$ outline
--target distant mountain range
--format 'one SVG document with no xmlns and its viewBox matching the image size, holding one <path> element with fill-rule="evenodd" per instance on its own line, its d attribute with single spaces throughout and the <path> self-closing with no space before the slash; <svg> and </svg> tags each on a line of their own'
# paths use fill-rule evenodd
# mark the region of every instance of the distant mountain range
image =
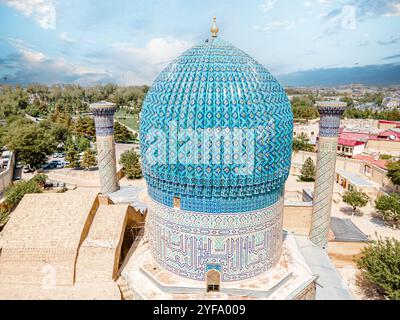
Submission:
<svg viewBox="0 0 400 320">
<path fill-rule="evenodd" d="M 281 84 L 285 86 L 333 86 L 350 84 L 379 85 L 396 85 L 400 84 L 400 63 L 391 64 L 373 65 L 352 67 L 332 68 L 325 68 L 302 71 L 299 71 L 294 73 L 275 76 Z"/>
</svg>

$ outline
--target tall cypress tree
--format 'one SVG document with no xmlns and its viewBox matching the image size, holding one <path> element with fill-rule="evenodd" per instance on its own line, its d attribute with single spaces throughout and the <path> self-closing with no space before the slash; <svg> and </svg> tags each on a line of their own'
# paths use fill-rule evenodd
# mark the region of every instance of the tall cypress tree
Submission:
<svg viewBox="0 0 400 320">
<path fill-rule="evenodd" d="M 316 169 L 314 162 L 310 157 L 308 157 L 302 167 L 301 172 L 300 180 L 302 181 L 309 182 L 315 181 Z"/>
</svg>

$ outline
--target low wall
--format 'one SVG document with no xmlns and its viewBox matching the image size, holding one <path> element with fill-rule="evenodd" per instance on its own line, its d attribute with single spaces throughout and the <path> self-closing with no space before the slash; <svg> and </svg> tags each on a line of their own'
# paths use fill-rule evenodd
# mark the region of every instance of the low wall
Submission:
<svg viewBox="0 0 400 320">
<path fill-rule="evenodd" d="M 312 202 L 301 202 L 297 203 L 285 202 L 284 208 L 283 227 L 284 229 L 292 232 L 296 235 L 309 236 L 311 226 L 312 212 Z"/>
<path fill-rule="evenodd" d="M 350 172 L 358 174 L 362 174 L 363 172 L 363 165 L 364 161 L 356 159 L 340 157 L 337 157 L 336 164 L 336 169 L 341 169 Z M 292 160 L 295 164 L 304 164 L 304 163 L 309 156 L 316 164 L 317 158 L 317 153 L 301 151 L 298 151 L 293 153 Z"/>
<path fill-rule="evenodd" d="M 351 173 L 357 174 L 366 179 L 374 182 L 380 185 L 384 190 L 384 191 L 389 193 L 393 192 L 397 192 L 399 188 L 393 185 L 393 184 L 387 176 L 387 171 L 363 160 L 349 158 L 337 157 L 336 164 L 336 169 L 341 169 Z M 292 161 L 291 173 L 296 175 L 300 173 L 302 166 L 309 156 L 316 164 L 317 153 L 307 152 L 303 151 L 293 152 Z M 367 176 L 367 172 L 366 168 L 369 168 L 369 173 Z"/>
<path fill-rule="evenodd" d="M 328 254 L 334 264 L 336 268 L 342 268 L 350 265 L 356 267 L 355 259 L 361 257 L 361 250 L 365 247 L 369 245 L 369 243 L 363 242 L 342 242 L 330 241 L 328 244 Z"/>
<path fill-rule="evenodd" d="M 375 140 L 371 139 L 367 141 L 366 149 L 373 151 L 376 151 L 387 154 L 398 155 L 400 154 L 400 142 L 398 141 L 384 140 Z"/>
<path fill-rule="evenodd" d="M 14 153 L 12 153 L 11 156 L 10 160 L 6 169 L 0 173 L 0 193 L 3 193 L 5 189 L 11 185 L 12 183 L 14 171 L 14 167 L 15 159 Z"/>
</svg>

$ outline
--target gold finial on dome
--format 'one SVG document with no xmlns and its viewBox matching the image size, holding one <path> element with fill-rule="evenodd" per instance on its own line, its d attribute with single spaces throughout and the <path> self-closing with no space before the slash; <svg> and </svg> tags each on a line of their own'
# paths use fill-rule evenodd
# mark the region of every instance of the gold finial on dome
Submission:
<svg viewBox="0 0 400 320">
<path fill-rule="evenodd" d="M 219 29 L 216 23 L 216 18 L 214 15 L 213 20 L 212 26 L 210 30 L 211 32 L 211 36 L 214 38 L 216 38 L 219 31 Z"/>
</svg>

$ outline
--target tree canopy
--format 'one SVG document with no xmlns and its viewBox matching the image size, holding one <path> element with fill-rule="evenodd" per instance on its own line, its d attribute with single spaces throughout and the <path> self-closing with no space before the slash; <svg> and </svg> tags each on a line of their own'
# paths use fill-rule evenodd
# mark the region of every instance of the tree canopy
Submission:
<svg viewBox="0 0 400 320">
<path fill-rule="evenodd" d="M 395 227 L 399 226 L 400 220 L 400 195 L 396 193 L 394 193 L 388 196 L 382 196 L 378 198 L 375 202 L 375 206 L 382 219 L 390 223 Z"/>
<path fill-rule="evenodd" d="M 363 272 L 364 277 L 379 287 L 381 293 L 389 299 L 394 300 L 400 300 L 400 241 L 393 238 L 384 240 L 380 239 L 365 247 L 361 252 L 361 257 L 357 261 L 357 265 Z"/>
<path fill-rule="evenodd" d="M 84 152 L 81 163 L 81 165 L 85 170 L 89 170 L 92 167 L 96 165 L 96 159 L 95 154 L 91 148 L 87 148 Z"/>
<path fill-rule="evenodd" d="M 293 144 L 292 149 L 294 152 L 299 151 L 304 151 L 311 152 L 314 150 L 314 146 L 308 142 L 310 141 L 308 137 L 305 133 L 301 133 L 300 136 L 293 139 Z"/>
<path fill-rule="evenodd" d="M 315 181 L 316 169 L 314 161 L 309 157 L 308 157 L 302 167 L 301 172 L 300 181 L 309 182 Z"/>
<path fill-rule="evenodd" d="M 343 201 L 352 207 L 353 211 L 353 213 L 359 208 L 365 207 L 368 204 L 369 198 L 366 193 L 357 191 L 346 191 L 343 196 Z"/>
<path fill-rule="evenodd" d="M 139 155 L 133 150 L 128 150 L 121 154 L 120 161 L 119 163 L 123 166 L 124 173 L 126 178 L 129 179 L 138 179 L 142 178 L 142 173 L 139 159 Z"/>
<path fill-rule="evenodd" d="M 308 120 L 315 119 L 319 117 L 319 114 L 317 109 L 315 106 L 315 98 L 312 96 L 307 96 L 303 97 L 294 97 L 291 102 L 293 114 L 295 119 L 304 119 Z"/>
<path fill-rule="evenodd" d="M 71 168 L 76 168 L 80 166 L 79 155 L 79 154 L 74 144 L 70 144 L 67 149 L 65 159 L 68 163 L 69 161 L 68 167 Z"/>
<path fill-rule="evenodd" d="M 46 128 L 36 123 L 30 122 L 23 118 L 13 122 L 8 127 L 8 129 L 3 138 L 3 141 L 10 150 L 14 151 L 18 159 L 32 168 L 38 168 L 47 161 L 47 157 L 53 153 L 57 146 L 57 141 L 54 139 L 53 132 L 46 130 Z"/>
<path fill-rule="evenodd" d="M 388 172 L 387 175 L 393 183 L 393 184 L 398 185 L 400 185 L 400 161 L 396 161 L 394 162 L 390 162 L 387 164 L 387 168 Z"/>
</svg>

